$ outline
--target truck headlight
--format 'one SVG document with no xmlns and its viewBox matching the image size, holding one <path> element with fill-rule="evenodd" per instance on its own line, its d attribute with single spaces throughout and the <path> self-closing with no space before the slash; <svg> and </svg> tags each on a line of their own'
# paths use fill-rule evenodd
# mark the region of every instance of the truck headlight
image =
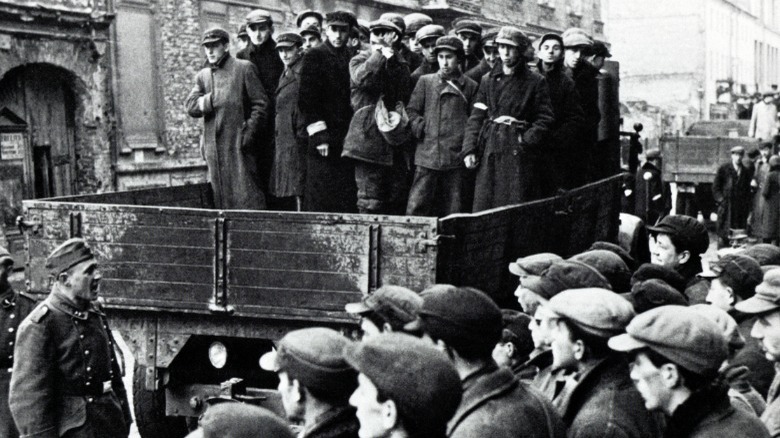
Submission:
<svg viewBox="0 0 780 438">
<path fill-rule="evenodd" d="M 208 352 L 209 360 L 212 366 L 218 369 L 224 368 L 227 360 L 227 350 L 224 344 L 220 342 L 215 342 L 210 345 Z"/>
</svg>

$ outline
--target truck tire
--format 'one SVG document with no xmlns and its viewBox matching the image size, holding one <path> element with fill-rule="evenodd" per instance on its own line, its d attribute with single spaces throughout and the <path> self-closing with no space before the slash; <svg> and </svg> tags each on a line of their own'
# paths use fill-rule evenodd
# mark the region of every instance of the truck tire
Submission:
<svg viewBox="0 0 780 438">
<path fill-rule="evenodd" d="M 133 373 L 133 391 L 135 420 L 141 438 L 179 438 L 184 437 L 189 433 L 185 417 L 166 417 L 165 412 L 165 390 L 148 391 L 144 386 L 146 368 L 136 364 Z"/>
</svg>

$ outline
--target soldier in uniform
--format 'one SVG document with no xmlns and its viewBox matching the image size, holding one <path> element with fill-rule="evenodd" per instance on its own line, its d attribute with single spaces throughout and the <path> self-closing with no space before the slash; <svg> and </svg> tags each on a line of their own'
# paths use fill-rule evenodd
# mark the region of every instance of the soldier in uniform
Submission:
<svg viewBox="0 0 780 438">
<path fill-rule="evenodd" d="M 104 313 L 96 302 L 101 277 L 95 257 L 82 238 L 73 238 L 58 246 L 48 257 L 45 265 L 55 280 L 50 295 L 25 318 L 18 331 L 9 401 L 11 412 L 21 435 L 50 438 L 61 437 L 97 437 L 104 438 L 127 437 L 132 420 L 119 366 L 115 352 L 115 344 Z"/>
<path fill-rule="evenodd" d="M 31 311 L 34 307 L 36 302 L 32 297 L 22 292 L 14 291 L 9 281 L 9 277 L 13 269 L 14 262 L 6 248 L 0 247 L 0 438 L 18 438 L 18 432 L 12 418 L 8 403 L 8 396 L 14 358 L 14 349 L 16 334 L 19 324 Z"/>
</svg>

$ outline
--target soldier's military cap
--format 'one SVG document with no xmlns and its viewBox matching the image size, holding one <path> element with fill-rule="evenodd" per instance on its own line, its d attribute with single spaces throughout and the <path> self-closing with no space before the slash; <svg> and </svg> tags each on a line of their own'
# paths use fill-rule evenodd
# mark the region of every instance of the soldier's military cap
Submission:
<svg viewBox="0 0 780 438">
<path fill-rule="evenodd" d="M 744 155 L 745 151 L 745 148 L 742 146 L 735 146 L 730 149 L 730 153 L 733 154 Z"/>
<path fill-rule="evenodd" d="M 746 300 L 739 302 L 735 305 L 736 310 L 741 312 L 750 314 L 763 313 L 775 310 L 780 309 L 780 267 L 769 271 L 764 274 L 763 281 L 756 287 L 754 296 Z"/>
<path fill-rule="evenodd" d="M 318 37 L 319 38 L 321 38 L 321 32 L 319 28 L 313 25 L 310 26 L 302 29 L 301 28 L 299 32 L 301 36 L 308 34 L 314 35 Z"/>
<path fill-rule="evenodd" d="M 227 43 L 230 39 L 229 33 L 225 30 L 219 27 L 212 27 L 205 31 L 203 37 L 202 41 L 202 45 L 209 44 L 217 42 L 223 42 Z"/>
<path fill-rule="evenodd" d="M 628 267 L 632 272 L 636 270 L 637 266 L 636 261 L 629 253 L 629 252 L 619 245 L 614 243 L 603 241 L 597 241 L 592 244 L 588 250 L 605 250 L 610 251 L 618 255 Z"/>
<path fill-rule="evenodd" d="M 248 37 L 247 31 L 246 28 L 246 24 L 243 24 L 239 26 L 237 34 L 237 37 Z"/>
<path fill-rule="evenodd" d="M 370 312 L 375 312 L 388 321 L 396 321 L 402 325 L 415 320 L 422 305 L 423 299 L 415 292 L 405 287 L 390 285 L 385 285 L 376 290 L 374 293 L 364 296 L 360 302 L 346 304 L 345 309 L 348 313 L 357 314 L 364 314 Z"/>
<path fill-rule="evenodd" d="M 246 25 L 257 24 L 265 24 L 269 26 L 273 24 L 273 20 L 271 14 L 264 10 L 256 9 L 249 12 L 246 17 Z"/>
<path fill-rule="evenodd" d="M 433 24 L 429 24 L 419 29 L 416 33 L 416 38 L 419 43 L 428 39 L 438 39 L 446 34 L 444 27 L 437 25 Z"/>
<path fill-rule="evenodd" d="M 662 280 L 654 278 L 636 282 L 632 285 L 631 293 L 620 294 L 629 301 L 637 314 L 642 313 L 651 309 L 667 305 L 675 305 L 688 306 L 687 299 L 685 295 Z"/>
<path fill-rule="evenodd" d="M 610 283 L 612 290 L 618 292 L 627 292 L 630 288 L 630 279 L 632 274 L 625 262 L 614 252 L 602 249 L 596 249 L 583 252 L 570 258 L 570 260 L 583 262 L 591 266 L 601 273 Z"/>
<path fill-rule="evenodd" d="M 655 308 L 636 316 L 626 328 L 626 333 L 609 339 L 609 345 L 613 350 L 626 352 L 646 348 L 653 350 L 684 369 L 700 375 L 715 376 L 727 356 L 727 344 L 719 326 L 692 308 L 672 305 Z"/>
<path fill-rule="evenodd" d="M 566 260 L 562 260 L 554 263 L 539 276 L 530 276 L 522 278 L 522 286 L 544 299 L 549 300 L 561 292 L 568 289 L 578 289 L 591 287 L 608 289 L 612 288 L 609 282 L 601 273 L 590 265 L 578 261 Z"/>
<path fill-rule="evenodd" d="M 406 31 L 406 26 L 404 18 L 401 14 L 389 12 L 388 13 L 384 13 L 379 17 L 378 21 L 389 21 L 395 24 L 400 30 L 400 34 L 403 35 Z"/>
<path fill-rule="evenodd" d="M 46 259 L 45 267 L 53 274 L 56 275 L 61 273 L 82 262 L 95 258 L 92 251 L 83 238 L 71 238 L 54 249 Z"/>
<path fill-rule="evenodd" d="M 502 318 L 500 309 L 487 295 L 476 289 L 468 287 L 457 287 L 450 285 L 439 284 L 430 287 L 421 293 L 423 300 L 418 319 L 406 325 L 405 330 L 410 331 L 423 331 L 435 339 L 441 339 L 457 351 L 466 350 L 489 354 L 500 338 L 502 330 Z"/>
<path fill-rule="evenodd" d="M 474 21 L 470 20 L 462 20 L 457 22 L 454 26 L 454 30 L 455 34 L 465 33 L 469 33 L 478 36 L 476 37 L 481 37 L 483 30 L 482 26 L 478 23 Z"/>
<path fill-rule="evenodd" d="M 447 422 L 454 414 L 462 399 L 462 386 L 458 373 L 447 356 L 429 343 L 406 334 L 398 333 L 383 333 L 360 342 L 350 342 L 345 348 L 344 357 L 355 369 L 369 379 L 383 395 L 394 402 L 404 419 L 414 424 L 407 425 L 421 436 L 433 436 L 442 435 Z"/>
<path fill-rule="evenodd" d="M 303 42 L 303 38 L 299 34 L 295 32 L 285 32 L 280 34 L 276 38 L 276 44 L 277 48 L 286 48 L 298 46 L 301 46 Z"/>
<path fill-rule="evenodd" d="M 442 36 L 436 40 L 436 44 L 434 50 L 435 53 L 437 53 L 441 50 L 448 50 L 452 51 L 459 57 L 465 57 L 465 51 L 463 42 L 456 36 Z"/>
<path fill-rule="evenodd" d="M 657 225 L 647 227 L 648 231 L 655 233 L 666 234 L 675 237 L 681 246 L 681 248 L 676 248 L 678 252 L 688 250 L 695 255 L 699 255 L 705 253 L 709 246 L 709 236 L 706 227 L 695 219 L 689 216 L 681 215 L 668 215 L 661 220 Z"/>
<path fill-rule="evenodd" d="M 652 264 L 653 263 L 645 263 L 640 266 L 632 276 L 631 281 L 632 287 L 635 283 L 651 279 L 658 279 L 663 281 L 678 291 L 684 293 L 687 281 L 684 277 L 673 269 L 665 266 Z"/>
<path fill-rule="evenodd" d="M 540 275 L 555 262 L 563 260 L 562 257 L 552 253 L 539 253 L 519 258 L 514 262 L 509 263 L 509 272 L 517 276 L 522 277 L 532 275 L 538 276 Z"/>
<path fill-rule="evenodd" d="M 391 31 L 396 32 L 399 36 L 403 33 L 401 28 L 395 23 L 389 20 L 384 20 L 380 19 L 369 23 L 369 29 L 372 33 L 376 30 L 380 30 Z"/>
<path fill-rule="evenodd" d="M 697 304 L 689 307 L 714 322 L 720 328 L 729 348 L 733 351 L 741 349 L 745 346 L 745 340 L 740 332 L 738 324 L 734 318 L 725 311 L 718 307 L 707 304 Z"/>
<path fill-rule="evenodd" d="M 296 18 L 296 25 L 300 28 L 304 19 L 308 17 L 315 17 L 318 21 L 318 22 L 322 23 L 324 18 L 321 13 L 313 10 L 308 9 L 299 13 Z"/>
<path fill-rule="evenodd" d="M 512 26 L 504 26 L 499 30 L 495 40 L 496 44 L 504 44 L 519 47 L 525 47 L 529 44 L 530 40 L 520 29 Z"/>
<path fill-rule="evenodd" d="M 9 251 L 5 248 L 1 246 L 0 247 L 0 267 L 1 267 L 7 264 L 13 264 L 14 262 L 12 257 Z"/>
<path fill-rule="evenodd" d="M 583 289 L 572 289 L 564 291 L 551 298 L 545 308 L 550 311 L 570 321 L 585 332 L 598 337 L 607 338 L 623 332 L 635 314 L 633 307 L 630 302 L 623 297 L 607 289 L 595 288 L 585 288 Z"/>
<path fill-rule="evenodd" d="M 260 407 L 238 402 L 227 402 L 210 406 L 203 414 L 198 422 L 203 438 L 219 438 L 223 437 L 246 438 L 253 437 L 276 438 L 293 438 L 294 436 L 290 428 L 279 418 L 270 411 Z"/>
<path fill-rule="evenodd" d="M 748 292 L 749 296 L 742 298 L 747 298 L 753 294 L 755 287 L 759 285 L 763 278 L 763 273 L 759 264 L 756 260 L 743 254 L 727 254 L 717 261 L 712 263 L 709 271 L 703 272 L 698 276 L 705 278 L 720 278 L 725 277 L 727 284 L 734 286 L 737 294 Z"/>
<path fill-rule="evenodd" d="M 338 26 L 357 27 L 357 20 L 354 14 L 348 11 L 339 10 L 341 11 L 328 12 L 325 16 L 325 21 L 327 25 L 332 26 Z"/>
<path fill-rule="evenodd" d="M 495 40 L 498 33 L 498 29 L 493 29 L 486 32 L 482 35 L 481 41 L 482 47 L 495 47 Z"/>
<path fill-rule="evenodd" d="M 434 22 L 430 16 L 420 13 L 411 13 L 403 17 L 406 29 L 406 34 L 411 36 L 416 35 L 419 30 L 428 25 L 430 25 Z"/>
<path fill-rule="evenodd" d="M 757 261 L 761 266 L 770 265 L 780 265 L 780 247 L 766 243 L 762 243 L 751 246 L 745 249 L 741 254 L 751 257 Z M 780 157 L 777 157 L 779 161 Z"/>
<path fill-rule="evenodd" d="M 291 331 L 279 340 L 276 349 L 263 355 L 260 362 L 262 368 L 269 371 L 286 372 L 291 379 L 296 379 L 305 387 L 325 393 L 347 395 L 351 393 L 356 387 L 356 374 L 349 364 L 345 361 L 342 353 L 347 344 L 348 340 L 338 332 L 329 328 L 315 327 Z"/>
<path fill-rule="evenodd" d="M 589 48 L 593 46 L 593 41 L 587 33 L 583 29 L 577 28 L 568 28 L 562 35 L 563 42 L 565 48 L 581 47 L 585 47 Z"/>
<path fill-rule="evenodd" d="M 606 44 L 600 41 L 594 41 L 592 48 L 592 54 L 597 56 L 601 56 L 605 58 L 611 58 L 612 56 Z"/>
</svg>

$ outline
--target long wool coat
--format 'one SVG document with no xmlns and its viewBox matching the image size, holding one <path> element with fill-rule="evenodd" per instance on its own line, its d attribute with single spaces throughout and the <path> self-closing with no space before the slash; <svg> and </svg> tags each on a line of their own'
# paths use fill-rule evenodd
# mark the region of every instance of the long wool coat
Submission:
<svg viewBox="0 0 780 438">
<path fill-rule="evenodd" d="M 216 207 L 223 209 L 264 209 L 266 205 L 257 168 L 257 152 L 258 137 L 268 122 L 268 99 L 258 77 L 257 69 L 250 61 L 237 60 L 228 55 L 213 69 L 207 66 L 196 75 L 195 85 L 186 100 L 186 110 L 191 117 L 204 118 L 203 151 L 208 167 L 209 178 L 213 189 Z M 203 110 L 199 105 L 199 100 L 203 102 Z"/>
<path fill-rule="evenodd" d="M 718 235 L 724 239 L 728 238 L 730 228 L 737 229 L 745 229 L 752 201 L 750 185 L 753 175 L 753 169 L 740 164 L 740 172 L 736 170 L 731 162 L 721 165 L 717 171 L 712 190 L 714 198 L 718 206 Z"/>
<path fill-rule="evenodd" d="M 539 193 L 539 178 L 536 174 L 545 139 L 554 121 L 548 86 L 542 76 L 529 70 L 522 62 L 511 76 L 505 76 L 501 62 L 497 62 L 491 73 L 482 78 L 472 112 L 466 127 L 463 151 L 464 157 L 474 152 L 480 160 L 477 171 L 473 207 L 474 212 L 520 203 L 535 199 Z M 527 123 L 527 129 L 492 122 L 499 116 L 510 116 Z"/>
<path fill-rule="evenodd" d="M 768 172 L 761 195 L 765 202 L 761 225 L 761 237 L 765 239 L 776 239 L 780 238 L 780 165 L 772 168 L 770 172 Z"/>
<path fill-rule="evenodd" d="M 280 79 L 276 94 L 275 139 L 275 155 L 271 172 L 269 187 L 271 194 L 278 197 L 303 196 L 305 180 L 306 150 L 306 136 L 305 125 L 298 109 L 298 97 L 302 64 L 300 60 L 284 72 Z"/>
<path fill-rule="evenodd" d="M 777 231 L 769 230 L 764 228 L 765 215 L 768 213 L 766 204 L 767 200 L 762 194 L 767 183 L 767 179 L 769 172 L 769 166 L 767 162 L 763 160 L 758 160 L 755 164 L 755 170 L 753 180 L 755 183 L 755 192 L 753 195 L 752 209 L 750 217 L 750 221 L 751 235 L 760 238 L 770 238 Z"/>
</svg>

